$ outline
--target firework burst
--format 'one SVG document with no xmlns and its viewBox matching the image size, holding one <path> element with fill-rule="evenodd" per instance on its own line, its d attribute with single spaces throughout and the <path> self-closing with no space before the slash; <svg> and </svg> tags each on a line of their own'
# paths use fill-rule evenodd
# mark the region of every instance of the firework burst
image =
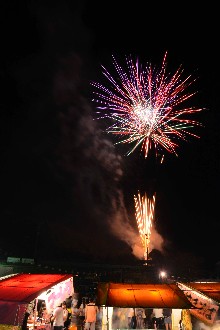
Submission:
<svg viewBox="0 0 220 330">
<path fill-rule="evenodd" d="M 148 198 L 145 192 L 144 196 L 141 196 L 139 191 L 137 196 L 134 196 L 135 208 L 135 214 L 138 228 L 141 240 L 144 250 L 144 260 L 148 260 L 149 247 L 151 234 L 151 230 L 154 217 L 155 199 L 155 194 L 152 199 Z"/>
<path fill-rule="evenodd" d="M 131 57 L 126 57 L 127 70 L 124 70 L 117 62 L 113 55 L 113 64 L 117 74 L 116 79 L 102 66 L 102 72 L 110 84 L 108 87 L 96 82 L 91 83 L 95 90 L 93 100 L 96 104 L 98 119 L 108 118 L 112 121 L 106 132 L 120 136 L 119 140 L 115 143 L 127 143 L 132 145 L 131 149 L 127 152 L 129 156 L 139 145 L 146 159 L 148 155 L 149 151 L 153 146 L 157 156 L 159 151 L 163 153 L 165 150 L 171 153 L 177 154 L 176 150 L 179 145 L 179 140 L 183 140 L 187 141 L 190 136 L 200 138 L 189 130 L 196 126 L 203 126 L 198 122 L 187 118 L 193 113 L 203 110 L 203 108 L 195 108 L 191 107 L 179 108 L 182 104 L 193 96 L 197 92 L 188 92 L 188 87 L 196 81 L 190 75 L 183 79 L 183 68 L 180 66 L 173 75 L 166 75 L 166 52 L 163 59 L 161 68 L 157 70 L 150 64 L 143 68 L 139 63 L 138 59 L 134 62 Z"/>
</svg>

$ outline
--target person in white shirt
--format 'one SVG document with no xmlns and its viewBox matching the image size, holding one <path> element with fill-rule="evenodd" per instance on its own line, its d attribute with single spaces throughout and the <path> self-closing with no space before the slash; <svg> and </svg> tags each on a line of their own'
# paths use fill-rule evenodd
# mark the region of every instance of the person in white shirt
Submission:
<svg viewBox="0 0 220 330">
<path fill-rule="evenodd" d="M 161 309 L 155 308 L 157 309 L 153 309 L 153 319 L 154 329 L 161 329 L 163 325 L 163 319 L 164 321 L 163 313 L 163 309 Z"/>
<path fill-rule="evenodd" d="M 64 326 L 64 314 L 62 304 L 60 304 L 60 305 L 56 307 L 53 313 L 53 316 L 51 320 L 53 321 L 53 329 L 56 330 L 62 330 Z"/>
</svg>

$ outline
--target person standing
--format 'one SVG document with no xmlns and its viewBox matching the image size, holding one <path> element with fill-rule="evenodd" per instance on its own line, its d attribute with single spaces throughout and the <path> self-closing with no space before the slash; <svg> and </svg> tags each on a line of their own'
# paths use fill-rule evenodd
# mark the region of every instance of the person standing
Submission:
<svg viewBox="0 0 220 330">
<path fill-rule="evenodd" d="M 128 329 L 132 329 L 132 318 L 134 315 L 134 308 L 129 308 L 127 318 L 128 316 Z"/>
<path fill-rule="evenodd" d="M 163 309 L 155 308 L 157 309 L 153 309 L 153 319 L 154 329 L 161 329 L 163 325 L 163 319 L 164 321 L 163 313 Z"/>
<path fill-rule="evenodd" d="M 97 314 L 99 310 L 97 306 L 95 304 L 95 300 L 92 298 L 90 298 L 89 303 L 86 305 L 85 310 L 85 330 L 95 330 L 95 326 L 97 317 Z"/>
<path fill-rule="evenodd" d="M 136 323 L 136 328 L 139 329 L 144 329 L 145 325 L 145 321 L 146 317 L 144 308 L 135 308 L 137 324 Z"/>
<path fill-rule="evenodd" d="M 131 329 L 136 329 L 137 322 L 136 317 L 135 308 L 129 308 L 128 315 L 128 328 Z"/>
<path fill-rule="evenodd" d="M 83 329 L 85 318 L 85 305 L 86 307 L 85 301 L 85 297 L 84 299 L 83 297 L 82 302 L 79 308 L 79 315 L 80 325 Z"/>
<path fill-rule="evenodd" d="M 80 313 L 78 306 L 78 302 L 77 300 L 73 300 L 72 302 L 71 311 L 71 325 L 77 327 L 78 327 L 80 322 L 79 321 L 79 311 Z"/>
<path fill-rule="evenodd" d="M 68 327 L 69 329 L 71 319 L 69 319 L 69 314 L 67 308 L 66 301 L 63 301 L 62 306 L 63 310 L 64 326 L 64 330 L 68 330 Z"/>
<path fill-rule="evenodd" d="M 72 312 L 71 308 L 72 304 L 72 296 L 70 296 L 65 300 L 66 302 L 66 307 L 68 311 L 68 315 L 69 325 L 70 327 L 71 322 Z"/>
<path fill-rule="evenodd" d="M 64 324 L 64 314 L 62 304 L 61 304 L 57 306 L 54 311 L 51 320 L 53 323 L 53 329 L 56 330 L 63 330 Z"/>
<path fill-rule="evenodd" d="M 65 302 L 66 300 L 66 304 L 68 311 L 70 308 L 70 312 L 71 312 L 72 298 L 72 296 L 70 296 L 67 298 L 66 298 Z"/>
<path fill-rule="evenodd" d="M 27 330 L 30 328 L 27 326 L 29 315 L 30 317 L 30 314 L 27 310 L 24 315 L 24 318 L 22 324 L 21 330 Z"/>
<path fill-rule="evenodd" d="M 167 330 L 172 330 L 172 318 L 171 320 L 172 310 L 169 308 L 164 308 L 163 311 L 164 320 L 165 328 Z"/>
</svg>

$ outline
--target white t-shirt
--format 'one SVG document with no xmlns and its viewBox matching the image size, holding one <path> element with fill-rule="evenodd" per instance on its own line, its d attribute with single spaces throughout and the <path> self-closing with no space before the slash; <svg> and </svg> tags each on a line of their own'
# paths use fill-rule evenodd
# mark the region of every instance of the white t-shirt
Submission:
<svg viewBox="0 0 220 330">
<path fill-rule="evenodd" d="M 159 318 L 163 317 L 163 309 L 153 309 L 154 316 L 157 318 Z"/>
<path fill-rule="evenodd" d="M 53 326 L 64 326 L 64 321 L 63 308 L 61 307 L 56 307 L 53 314 L 55 318 L 53 324 Z"/>
</svg>

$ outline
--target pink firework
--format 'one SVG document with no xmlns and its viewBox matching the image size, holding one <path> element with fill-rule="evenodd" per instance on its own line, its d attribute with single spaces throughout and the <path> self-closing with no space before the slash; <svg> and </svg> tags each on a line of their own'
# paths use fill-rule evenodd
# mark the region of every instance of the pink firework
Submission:
<svg viewBox="0 0 220 330">
<path fill-rule="evenodd" d="M 139 191 L 137 196 L 134 196 L 135 208 L 135 214 L 138 228 L 141 240 L 144 250 L 144 256 L 145 260 L 148 260 L 149 247 L 151 234 L 151 230 L 154 217 L 155 199 L 155 194 L 152 199 L 148 198 L 146 194 L 142 197 Z"/>
<path fill-rule="evenodd" d="M 95 88 L 93 101 L 97 104 L 97 112 L 100 119 L 107 118 L 111 120 L 111 124 L 107 127 L 107 132 L 120 136 L 118 143 L 127 143 L 133 145 L 127 154 L 131 154 L 139 145 L 146 159 L 151 148 L 154 147 L 156 152 L 160 150 L 165 150 L 171 153 L 177 154 L 176 150 L 179 145 L 178 141 L 183 140 L 187 141 L 190 135 L 199 139 L 199 136 L 189 131 L 196 126 L 203 126 L 198 122 L 187 118 L 193 113 L 203 110 L 203 108 L 196 108 L 190 107 L 180 108 L 180 105 L 192 97 L 197 92 L 187 92 L 188 88 L 195 80 L 190 75 L 183 79 L 183 70 L 180 66 L 173 75 L 166 75 L 166 51 L 161 67 L 158 71 L 149 64 L 144 68 L 139 64 L 138 59 L 134 62 L 131 57 L 126 57 L 127 72 L 117 63 L 113 55 L 113 64 L 117 74 L 116 79 L 102 66 L 104 75 L 110 83 L 109 88 L 97 82 L 90 83 Z"/>
</svg>

